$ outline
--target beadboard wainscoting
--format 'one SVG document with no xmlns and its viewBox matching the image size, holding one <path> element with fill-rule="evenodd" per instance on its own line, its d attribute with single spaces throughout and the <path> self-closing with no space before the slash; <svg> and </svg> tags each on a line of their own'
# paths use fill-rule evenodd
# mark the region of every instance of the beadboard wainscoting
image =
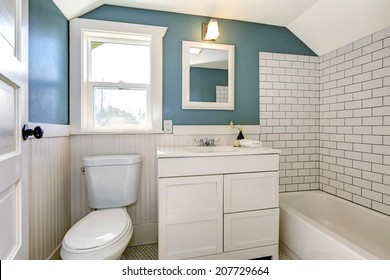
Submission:
<svg viewBox="0 0 390 280">
<path fill-rule="evenodd" d="M 216 145 L 233 145 L 234 140 L 238 134 L 238 130 L 232 130 L 228 124 L 225 126 L 206 126 L 174 127 L 175 134 L 159 134 L 87 135 L 71 135 L 71 223 L 72 225 L 91 211 L 86 202 L 86 194 L 83 174 L 81 171 L 83 157 L 94 155 L 121 154 L 142 154 L 141 182 L 139 198 L 136 204 L 128 207 L 128 211 L 134 226 L 134 233 L 130 244 L 134 245 L 156 243 L 157 241 L 157 174 L 157 147 L 162 146 L 196 146 L 194 139 L 210 137 L 217 139 Z M 259 141 L 258 126 L 244 126 L 245 137 Z M 205 134 L 196 134 L 201 131 Z M 214 134 L 217 132 L 222 134 Z"/>
<path fill-rule="evenodd" d="M 82 158 L 86 156 L 116 154 L 142 154 L 141 183 L 138 202 L 132 206 L 128 208 L 134 227 L 133 241 L 139 236 L 153 240 L 144 242 L 149 243 L 153 243 L 157 238 L 157 229 L 156 225 L 157 207 L 156 195 L 157 197 L 156 172 L 156 155 L 157 139 L 155 135 L 151 134 L 145 134 L 143 135 L 72 135 L 71 140 L 71 193 L 72 225 L 86 215 L 92 210 L 87 206 L 84 176 L 81 171 L 82 163 Z M 140 234 L 135 234 L 139 229 L 146 229 Z M 142 223 L 142 227 L 137 227 Z"/>
<path fill-rule="evenodd" d="M 29 207 L 29 226 L 30 230 L 29 249 L 29 257 L 36 260 L 55 259 L 59 259 L 59 250 L 63 238 L 65 234 L 70 227 L 70 143 L 69 130 L 68 126 L 41 125 L 45 131 L 44 137 L 39 140 L 32 138 L 28 140 L 25 156 L 28 168 L 30 206 Z M 35 124 L 29 124 L 30 128 L 36 126 Z"/>
</svg>

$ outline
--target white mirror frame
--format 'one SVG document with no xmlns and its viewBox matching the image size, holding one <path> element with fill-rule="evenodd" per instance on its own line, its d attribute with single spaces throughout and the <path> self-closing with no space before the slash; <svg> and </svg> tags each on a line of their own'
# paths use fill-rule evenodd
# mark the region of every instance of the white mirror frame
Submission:
<svg viewBox="0 0 390 280">
<path fill-rule="evenodd" d="M 193 109 L 216 110 L 234 110 L 234 45 L 214 44 L 199 42 L 182 41 L 182 109 Z M 228 53 L 228 103 L 206 102 L 198 102 L 190 101 L 190 48 L 202 48 L 220 50 L 226 50 Z"/>
</svg>

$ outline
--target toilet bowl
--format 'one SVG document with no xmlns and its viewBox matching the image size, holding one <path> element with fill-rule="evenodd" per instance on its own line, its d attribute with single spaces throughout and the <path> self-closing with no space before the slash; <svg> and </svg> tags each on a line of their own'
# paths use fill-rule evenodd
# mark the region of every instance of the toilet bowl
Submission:
<svg viewBox="0 0 390 280">
<path fill-rule="evenodd" d="M 61 251 L 61 257 L 65 260 L 72 260 L 119 259 L 131 239 L 133 232 L 133 228 L 131 220 L 125 208 L 116 208 L 112 209 L 106 209 L 93 211 L 79 221 L 68 231 L 63 240 Z"/>
</svg>

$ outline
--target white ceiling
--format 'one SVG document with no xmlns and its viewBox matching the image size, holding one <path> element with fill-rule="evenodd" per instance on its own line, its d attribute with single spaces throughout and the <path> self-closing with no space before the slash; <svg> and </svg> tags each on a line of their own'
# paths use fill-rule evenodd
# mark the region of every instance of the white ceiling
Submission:
<svg viewBox="0 0 390 280">
<path fill-rule="evenodd" d="M 68 19 L 74 18 L 105 4 L 173 12 L 196 15 L 238 20 L 282 26 L 286 27 L 305 43 L 318 55 L 322 55 L 390 26 L 390 0 L 241 0 L 237 1 L 229 0 L 122 0 L 52 0 Z"/>
</svg>

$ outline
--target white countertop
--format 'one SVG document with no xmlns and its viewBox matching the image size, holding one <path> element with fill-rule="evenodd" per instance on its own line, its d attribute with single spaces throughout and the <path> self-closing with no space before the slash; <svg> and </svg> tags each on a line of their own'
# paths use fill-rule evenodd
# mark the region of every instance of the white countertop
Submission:
<svg viewBox="0 0 390 280">
<path fill-rule="evenodd" d="M 160 158 L 185 157 L 207 157 L 222 156 L 249 155 L 272 154 L 280 154 L 281 150 L 264 147 L 252 148 L 244 147 L 222 146 L 205 147 L 193 146 L 186 146 L 184 147 L 158 147 L 157 152 L 157 157 Z"/>
</svg>

